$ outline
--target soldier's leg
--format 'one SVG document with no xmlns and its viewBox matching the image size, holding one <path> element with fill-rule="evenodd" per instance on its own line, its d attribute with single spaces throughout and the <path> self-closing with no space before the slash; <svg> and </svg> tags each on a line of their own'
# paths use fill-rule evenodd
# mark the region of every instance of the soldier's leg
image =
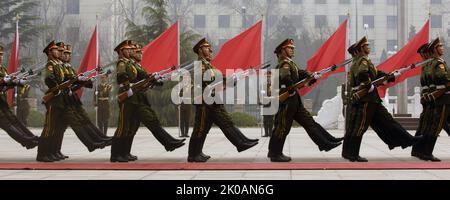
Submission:
<svg viewBox="0 0 450 200">
<path fill-rule="evenodd" d="M 258 144 L 259 139 L 258 141 L 257 139 L 253 140 L 247 138 L 234 124 L 231 117 L 225 109 L 223 105 L 213 105 L 209 107 L 211 111 L 212 112 L 210 116 L 213 121 L 222 131 L 227 139 L 237 148 L 238 152 L 241 152 L 246 150 Z"/>
<path fill-rule="evenodd" d="M 273 130 L 272 135 L 269 142 L 269 149 L 268 156 L 272 162 L 287 162 L 291 161 L 291 157 L 284 156 L 283 151 L 284 143 L 288 134 L 289 134 L 293 121 L 294 112 L 290 111 L 290 105 L 286 104 L 282 104 L 279 108 L 278 112 L 275 117 L 275 126 Z M 295 111 L 295 107 L 291 108 Z"/>
<path fill-rule="evenodd" d="M 341 144 L 340 142 L 334 142 L 338 140 L 331 140 L 328 138 L 335 138 L 319 124 L 315 122 L 313 118 L 308 111 L 304 108 L 302 104 L 301 103 L 298 107 L 297 111 L 294 116 L 294 118 L 306 131 L 309 136 L 313 141 L 319 147 L 320 151 L 329 151 L 334 148 L 335 148 Z"/>
<path fill-rule="evenodd" d="M 414 137 L 407 132 L 407 130 L 402 127 L 392 116 L 382 104 L 377 104 L 372 122 L 375 121 L 381 122 L 382 123 L 377 125 L 379 126 L 383 126 L 384 127 L 389 131 L 384 133 L 388 135 L 387 137 L 392 139 L 392 144 L 387 144 L 390 146 L 395 146 L 399 145 L 400 146 L 404 149 L 415 144 L 416 143 L 422 138 L 422 136 L 418 136 Z"/>
<path fill-rule="evenodd" d="M 242 147 L 247 146 L 254 146 L 253 144 L 258 142 L 260 140 L 258 139 L 250 139 L 245 136 L 234 124 L 231 117 L 230 116 L 223 105 L 214 105 L 209 108 L 211 108 L 213 113 L 212 118 L 214 123 L 219 126 L 219 127 L 224 133 L 227 138 L 234 138 L 235 143 L 237 144 L 241 144 Z M 242 150 L 243 152 L 242 148 L 237 148 Z M 247 148 L 246 147 L 243 149 L 245 150 Z M 248 145 L 248 144 L 252 144 L 253 145 Z"/>
<path fill-rule="evenodd" d="M 430 127 L 429 125 L 432 120 L 432 114 L 431 112 L 432 110 L 430 105 L 425 105 L 424 107 L 423 105 L 423 110 L 420 116 L 419 125 L 417 130 L 416 131 L 415 136 L 419 136 L 421 135 L 423 136 L 429 128 Z M 411 156 L 418 157 L 421 152 L 423 152 L 424 142 L 423 138 L 422 140 L 412 146 Z"/>
<path fill-rule="evenodd" d="M 167 151 L 172 151 L 184 145 L 184 140 L 180 140 L 176 139 L 163 129 L 158 118 L 157 118 L 156 114 L 150 106 L 140 104 L 139 108 L 135 109 L 135 114 L 138 118 L 151 132 L 160 143 L 164 146 Z"/>
<path fill-rule="evenodd" d="M 352 119 L 351 119 L 354 124 L 353 126 L 350 126 L 349 133 L 346 133 L 345 141 L 346 145 L 344 146 L 342 156 L 352 162 L 367 162 L 367 159 L 363 158 L 359 156 L 360 147 L 362 140 L 363 135 L 368 128 L 371 123 L 372 118 L 374 113 L 374 107 L 375 107 L 373 103 L 361 103 L 354 105 L 354 114 Z"/>
<path fill-rule="evenodd" d="M 425 138 L 424 139 L 423 157 L 421 158 L 424 160 L 429 160 L 435 162 L 441 161 L 439 159 L 433 156 L 434 147 L 436 143 L 437 139 L 445 124 L 448 118 L 449 110 L 450 105 L 444 105 L 446 104 L 442 105 L 436 105 L 434 110 L 433 113 L 433 120 L 431 124 L 431 126 L 428 132 L 424 134 Z"/>
<path fill-rule="evenodd" d="M 202 156 L 202 149 L 207 135 L 212 126 L 212 121 L 210 118 L 210 111 L 209 113 L 206 105 L 195 105 L 195 118 L 193 132 L 190 138 L 188 150 L 188 162 L 205 162 L 211 157 L 207 156 Z"/>
<path fill-rule="evenodd" d="M 60 108 L 49 105 L 47 108 L 44 126 L 44 128 L 40 136 L 39 141 L 37 155 L 36 160 L 40 162 L 51 162 L 55 161 L 51 155 L 52 147 L 52 142 L 54 139 L 56 134 L 57 128 L 59 121 L 57 121 L 63 117 L 63 112 Z"/>
<path fill-rule="evenodd" d="M 38 142 L 38 137 L 33 134 L 29 129 L 25 127 L 11 111 L 6 105 L 2 105 L 0 108 L 1 115 L 0 117 L 4 123 L 3 128 L 12 138 L 28 149 L 30 149 L 36 147 Z"/>
<path fill-rule="evenodd" d="M 126 102 L 126 103 L 119 104 L 119 112 L 118 125 L 112 140 L 110 161 L 113 162 L 128 162 L 128 160 L 126 156 L 126 151 L 125 147 L 126 143 L 126 138 L 130 135 L 131 127 L 131 122 L 135 120 L 133 120 L 133 115 L 135 114 L 134 105 Z"/>
<path fill-rule="evenodd" d="M 84 128 L 86 133 L 94 142 L 99 143 L 103 143 L 106 141 L 108 141 L 112 139 L 110 138 L 105 136 L 101 130 L 94 125 L 90 119 L 88 114 L 85 109 L 81 106 L 76 106 L 74 108 L 78 117 L 82 124 L 84 124 Z"/>
</svg>

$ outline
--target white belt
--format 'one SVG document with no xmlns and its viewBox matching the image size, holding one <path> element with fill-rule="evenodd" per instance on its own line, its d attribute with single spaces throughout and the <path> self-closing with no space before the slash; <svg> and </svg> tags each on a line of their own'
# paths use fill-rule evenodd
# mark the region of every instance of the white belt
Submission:
<svg viewBox="0 0 450 200">
<path fill-rule="evenodd" d="M 109 100 L 109 98 L 98 98 L 98 100 Z"/>
<path fill-rule="evenodd" d="M 437 84 L 436 89 L 445 89 L 446 87 L 446 85 L 438 85 Z"/>
</svg>

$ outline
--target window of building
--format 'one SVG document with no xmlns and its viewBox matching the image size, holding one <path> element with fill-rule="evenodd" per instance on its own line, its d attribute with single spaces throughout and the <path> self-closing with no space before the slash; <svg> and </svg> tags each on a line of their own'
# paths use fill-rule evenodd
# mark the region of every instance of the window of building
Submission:
<svg viewBox="0 0 450 200">
<path fill-rule="evenodd" d="M 325 15 L 316 15 L 315 18 L 315 27 L 318 28 L 324 27 L 328 26 L 327 16 Z"/>
<path fill-rule="evenodd" d="M 398 44 L 397 45 L 397 40 L 387 40 L 387 51 L 395 51 L 399 50 L 395 48 Z"/>
<path fill-rule="evenodd" d="M 194 0 L 194 4 L 206 4 L 206 0 Z"/>
<path fill-rule="evenodd" d="M 66 8 L 67 14 L 80 14 L 80 0 L 66 0 Z"/>
<path fill-rule="evenodd" d="M 206 26 L 206 19 L 205 15 L 194 15 L 194 27 L 197 28 L 205 28 Z"/>
<path fill-rule="evenodd" d="M 219 14 L 218 19 L 219 28 L 229 28 L 230 26 L 230 15 L 220 15 Z"/>
<path fill-rule="evenodd" d="M 390 5 L 397 5 L 397 1 L 399 0 L 387 0 L 387 4 Z"/>
<path fill-rule="evenodd" d="M 325 0 L 315 0 L 315 4 L 325 4 L 328 2 Z"/>
<path fill-rule="evenodd" d="M 442 28 L 442 15 L 431 15 L 431 28 Z"/>
<path fill-rule="evenodd" d="M 303 2 L 303 0 L 291 0 L 289 1 L 293 4 L 302 4 Z"/>
<path fill-rule="evenodd" d="M 365 5 L 370 4 L 374 4 L 374 0 L 363 0 L 363 4 L 367 4 Z"/>
<path fill-rule="evenodd" d="M 442 0 L 430 0 L 430 3 L 433 4 L 442 4 Z"/>
<path fill-rule="evenodd" d="M 363 22 L 364 26 L 366 23 L 369 27 L 367 28 L 374 28 L 374 16 L 372 15 L 365 15 L 367 16 L 363 16 Z"/>
<path fill-rule="evenodd" d="M 398 17 L 396 16 L 387 16 L 387 28 L 390 29 L 396 29 L 398 26 Z"/>
<path fill-rule="evenodd" d="M 350 4 L 350 0 L 339 0 L 339 4 Z"/>
</svg>

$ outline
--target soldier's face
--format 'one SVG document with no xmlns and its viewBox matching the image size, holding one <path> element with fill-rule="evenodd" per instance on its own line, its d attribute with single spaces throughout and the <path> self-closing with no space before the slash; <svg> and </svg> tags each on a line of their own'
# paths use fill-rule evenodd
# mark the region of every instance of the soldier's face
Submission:
<svg viewBox="0 0 450 200">
<path fill-rule="evenodd" d="M 365 45 L 362 47 L 362 51 L 363 51 L 365 55 L 369 55 L 371 53 L 371 49 L 369 45 Z"/>
<path fill-rule="evenodd" d="M 50 53 L 51 53 L 52 57 L 55 59 L 59 59 L 61 56 L 61 52 L 57 49 L 52 49 Z"/>
<path fill-rule="evenodd" d="M 443 45 L 439 45 L 436 47 L 437 53 L 439 56 L 443 56 L 444 54 L 444 49 Z"/>
<path fill-rule="evenodd" d="M 71 60 L 71 54 L 69 53 L 64 53 L 65 57 L 64 55 L 65 62 L 70 62 Z"/>
<path fill-rule="evenodd" d="M 141 61 L 142 59 L 142 52 L 138 51 L 135 51 L 133 55 L 134 59 L 138 61 Z"/>
<path fill-rule="evenodd" d="M 202 47 L 201 50 L 202 57 L 206 59 L 207 61 L 211 61 L 213 56 L 213 51 L 212 53 L 211 47 L 205 46 L 207 47 Z"/>
<path fill-rule="evenodd" d="M 130 58 L 131 56 L 131 49 L 123 49 L 122 52 L 123 52 L 123 56 L 126 58 Z"/>
<path fill-rule="evenodd" d="M 289 58 L 293 58 L 295 54 L 294 48 L 292 47 L 286 47 L 285 50 L 286 56 Z"/>
</svg>

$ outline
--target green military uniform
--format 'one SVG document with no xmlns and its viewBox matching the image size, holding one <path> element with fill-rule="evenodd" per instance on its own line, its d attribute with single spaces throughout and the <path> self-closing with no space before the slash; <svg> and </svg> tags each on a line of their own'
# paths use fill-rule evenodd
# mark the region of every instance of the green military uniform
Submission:
<svg viewBox="0 0 450 200">
<path fill-rule="evenodd" d="M 26 127 L 28 123 L 28 117 L 30 112 L 30 108 L 29 101 L 28 103 L 29 97 L 30 85 L 24 85 L 23 87 L 17 88 L 19 89 L 18 93 L 17 108 L 17 117 Z"/>
<path fill-rule="evenodd" d="M 188 154 L 188 162 L 206 162 L 210 157 L 202 153 L 202 151 L 206 137 L 210 130 L 213 124 L 216 124 L 222 131 L 227 139 L 237 148 L 238 152 L 241 152 L 250 148 L 258 144 L 258 140 L 252 140 L 247 138 L 234 124 L 230 116 L 226 110 L 223 104 L 216 103 L 209 105 L 202 101 L 200 105 L 195 105 L 195 115 L 194 128 L 190 140 Z M 213 80 L 209 81 L 202 81 L 202 86 L 198 86 L 204 90 L 207 86 L 213 82 L 216 76 L 216 73 L 221 73 L 204 58 L 199 58 L 202 66 L 202 75 L 209 72 Z M 209 43 L 204 37 L 194 46 L 193 50 L 200 56 L 199 52 L 200 48 L 211 48 Z"/>
<path fill-rule="evenodd" d="M 38 138 L 32 132 L 28 130 L 24 124 L 20 122 L 16 116 L 12 113 L 9 106 L 7 102 L 7 97 L 6 92 L 9 87 L 20 86 L 20 85 L 11 81 L 5 83 L 5 78 L 8 74 L 7 69 L 0 62 L 0 90 L 1 88 L 0 95 L 0 127 L 12 138 L 23 146 L 28 149 L 32 149 L 38 145 Z M 3 53 L 3 47 L 0 46 L 0 52 Z"/>
<path fill-rule="evenodd" d="M 149 103 L 144 92 L 135 92 L 124 101 L 124 102 L 118 104 L 120 109 L 118 126 L 113 139 L 111 151 L 111 162 L 126 162 L 135 160 L 138 158 L 130 154 L 132 143 L 135 135 L 139 127 L 141 122 L 146 126 L 160 143 L 164 146 L 167 151 L 172 151 L 184 145 L 183 140 L 178 140 L 173 137 L 163 129 L 155 113 Z M 119 93 L 130 91 L 132 83 L 136 83 L 149 77 L 146 71 L 137 63 L 129 59 L 121 58 L 117 63 L 117 81 L 119 85 Z M 131 41 L 123 41 L 116 49 L 116 51 L 121 51 L 125 47 L 133 48 L 132 47 Z"/>
<path fill-rule="evenodd" d="M 437 38 L 430 44 L 429 49 L 430 53 L 433 55 L 433 59 L 429 66 L 429 70 L 431 78 L 432 85 L 435 85 L 437 91 L 443 89 L 447 90 L 444 94 L 431 102 L 432 105 L 430 109 L 431 114 L 430 115 L 431 120 L 428 127 L 423 134 L 424 138 L 421 145 L 420 154 L 419 158 L 436 162 L 441 160 L 433 156 L 433 152 L 436 141 L 448 118 L 450 103 L 450 92 L 448 92 L 448 83 L 450 82 L 450 73 L 448 67 L 446 63 L 437 52 L 437 48 L 440 48 L 442 45 L 439 38 Z"/>
<path fill-rule="evenodd" d="M 304 79 L 308 78 L 313 75 L 302 69 L 291 59 L 287 57 L 281 57 L 281 51 L 285 50 L 285 48 L 295 48 L 294 43 L 292 39 L 287 39 L 278 46 L 275 51 L 279 58 L 278 64 L 276 68 L 279 69 L 280 93 L 289 92 L 290 96 L 287 100 L 280 105 L 278 112 L 275 117 L 275 126 L 269 144 L 269 151 L 268 156 L 272 162 L 288 162 L 292 159 L 284 155 L 283 150 L 284 144 L 292 126 L 294 120 L 298 122 L 306 131 L 309 136 L 321 151 L 328 151 L 340 145 L 340 139 L 334 137 L 324 129 L 321 125 L 317 123 L 303 105 L 300 95 L 297 94 L 297 91 L 287 91 L 286 89 L 290 86 Z"/>
<path fill-rule="evenodd" d="M 109 122 L 110 114 L 110 104 L 109 100 L 110 96 L 110 93 L 112 89 L 112 85 L 108 83 L 103 83 L 98 84 L 97 91 L 97 95 L 95 95 L 96 99 L 95 101 L 97 104 L 97 116 L 97 123 L 100 129 L 101 130 L 102 130 L 104 135 L 107 135 L 108 126 Z"/>
<path fill-rule="evenodd" d="M 190 104 L 186 104 L 182 103 L 179 105 L 180 119 L 180 127 L 181 137 L 189 137 L 189 130 L 190 124 L 191 110 L 192 106 Z"/>
<path fill-rule="evenodd" d="M 344 141 L 342 156 L 350 161 L 367 162 L 367 159 L 360 157 L 359 153 L 362 136 L 369 126 L 373 127 L 382 140 L 392 149 L 398 146 L 405 148 L 414 144 L 417 140 L 417 138 L 412 137 L 401 125 L 396 122 L 387 110 L 381 103 L 381 99 L 378 95 L 378 91 L 375 87 L 374 90 L 358 100 L 352 100 L 352 104 L 350 114 L 346 120 L 350 120 L 346 124 L 348 125 Z M 349 84 L 352 88 L 352 93 L 362 89 L 370 89 L 372 86 L 372 81 L 387 75 L 387 74 L 376 69 L 370 59 L 366 56 L 361 55 L 356 58 L 350 70 L 350 82 Z M 356 49 L 362 49 L 364 45 L 368 45 L 367 38 L 365 37 L 356 44 Z M 396 77 L 392 77 L 389 81 L 394 81 Z"/>
<path fill-rule="evenodd" d="M 270 137 L 272 134 L 273 129 L 274 125 L 274 115 L 263 115 L 264 137 Z M 272 86 L 270 78 L 271 76 L 268 75 L 267 89 L 267 94 L 266 92 L 267 97 L 271 97 L 272 95 Z M 267 107 L 266 108 L 271 106 L 270 102 L 269 104 L 263 105 L 263 107 Z M 270 73 L 270 71 L 267 72 Z"/>
<path fill-rule="evenodd" d="M 421 90 L 421 102 L 423 110 L 420 115 L 419 124 L 415 135 L 417 136 L 425 134 L 430 127 L 429 125 L 433 121 L 432 116 L 433 118 L 432 112 L 434 108 L 434 104 L 427 100 L 426 96 L 433 90 L 435 90 L 435 87 L 433 83 L 431 78 L 432 74 L 431 67 L 430 63 L 425 63 L 427 64 L 422 65 L 422 69 L 420 77 L 420 81 L 422 89 Z M 422 142 L 417 143 L 413 146 L 412 150 L 411 155 L 420 158 L 424 143 Z M 423 45 L 418 49 L 418 53 L 420 53 L 424 59 L 428 59 L 429 55 L 428 50 L 428 43 Z"/>
</svg>

